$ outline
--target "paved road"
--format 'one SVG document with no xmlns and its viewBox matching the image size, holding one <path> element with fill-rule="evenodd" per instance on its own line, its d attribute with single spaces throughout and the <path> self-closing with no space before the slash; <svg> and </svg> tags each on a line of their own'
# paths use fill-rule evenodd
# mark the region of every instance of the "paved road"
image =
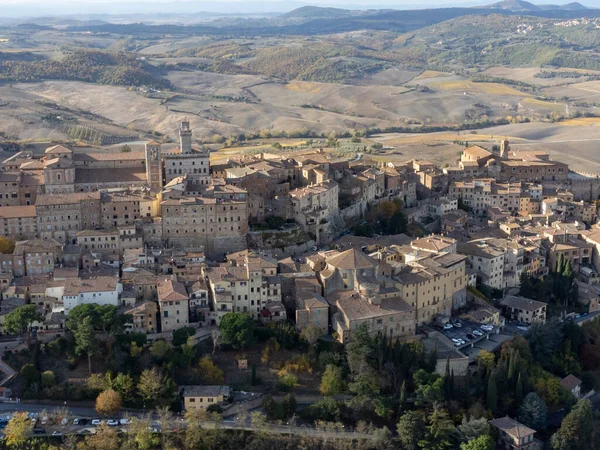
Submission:
<svg viewBox="0 0 600 450">
<path fill-rule="evenodd" d="M 243 423 L 231 419 L 218 422 L 199 422 L 203 429 L 224 429 L 254 431 L 260 430 L 277 434 L 289 434 L 339 439 L 374 439 L 371 435 L 349 431 L 335 431 L 321 430 L 306 426 L 301 426 L 266 424 L 258 428 L 253 426 L 249 422 Z M 40 412 L 44 410 L 50 412 L 59 406 L 54 405 L 32 404 L 22 403 L 18 404 L 0 403 L 0 415 L 17 412 Z M 48 425 L 44 427 L 48 435 L 57 430 L 65 434 L 80 434 L 84 429 L 92 433 L 95 427 L 69 425 L 65 427 L 58 425 Z M 72 425 L 72 417 L 98 418 L 98 414 L 90 407 L 71 407 L 67 405 L 72 415 L 70 419 Z M 169 429 L 175 431 L 187 426 L 185 419 L 174 417 L 168 421 Z M 153 411 L 147 411 L 152 414 L 152 427 L 160 431 L 160 425 L 157 414 Z M 130 413 L 123 411 L 121 415 L 143 416 L 145 412 L 137 411 Z"/>
</svg>

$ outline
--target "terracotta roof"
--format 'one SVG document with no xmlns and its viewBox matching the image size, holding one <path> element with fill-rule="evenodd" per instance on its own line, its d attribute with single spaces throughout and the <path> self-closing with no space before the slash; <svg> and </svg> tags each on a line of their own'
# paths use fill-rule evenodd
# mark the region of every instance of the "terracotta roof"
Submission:
<svg viewBox="0 0 600 450">
<path fill-rule="evenodd" d="M 454 239 L 449 237 L 432 235 L 432 236 L 422 238 L 412 241 L 410 245 L 413 247 L 428 251 L 441 251 L 451 246 L 455 245 L 457 241 Z"/>
<path fill-rule="evenodd" d="M 29 240 L 19 241 L 15 243 L 15 248 L 13 252 L 14 255 L 21 255 L 25 253 L 38 252 L 54 252 L 58 251 L 63 247 L 60 243 L 52 239 L 45 240 L 41 239 L 31 239 Z"/>
<path fill-rule="evenodd" d="M 99 201 L 101 197 L 101 193 L 96 191 L 97 192 L 82 192 L 62 194 L 41 194 L 37 196 L 36 202 L 36 206 L 42 206 L 62 204 L 73 204 L 78 203 L 82 201 L 89 200 L 97 200 Z"/>
<path fill-rule="evenodd" d="M 352 248 L 327 259 L 327 263 L 339 269 L 348 270 L 352 270 L 370 268 L 377 266 L 377 262 L 359 250 Z"/>
<path fill-rule="evenodd" d="M 145 160 L 145 152 L 108 152 L 106 153 L 81 153 L 73 155 L 73 160 L 78 161 L 107 161 L 130 160 Z"/>
<path fill-rule="evenodd" d="M 148 179 L 146 173 L 143 167 L 134 168 L 132 167 L 125 167 L 123 168 L 103 168 L 91 169 L 77 168 L 75 179 L 75 183 L 82 184 L 114 182 L 120 182 L 124 183 L 131 182 L 144 182 Z"/>
<path fill-rule="evenodd" d="M 170 301 L 187 301 L 188 299 L 187 291 L 183 283 L 175 281 L 169 279 L 165 281 L 158 286 L 158 298 L 159 302 Z"/>
<path fill-rule="evenodd" d="M 503 306 L 515 308 L 522 310 L 531 311 L 535 311 L 547 305 L 545 303 L 523 297 L 508 295 L 500 302 Z"/>
<path fill-rule="evenodd" d="M 569 375 L 562 379 L 560 383 L 563 386 L 568 390 L 571 391 L 582 384 L 582 381 L 570 373 Z"/>
<path fill-rule="evenodd" d="M 0 218 L 6 218 L 4 219 L 13 218 L 32 218 L 36 217 L 35 206 L 4 206 L 0 208 Z"/>
<path fill-rule="evenodd" d="M 516 439 L 521 439 L 527 436 L 535 434 L 537 430 L 534 430 L 520 423 L 515 419 L 506 416 L 506 417 L 496 419 L 489 421 L 491 425 L 503 431 L 512 437 Z"/>
<path fill-rule="evenodd" d="M 71 152 L 73 151 L 68 148 L 61 145 L 58 145 L 47 148 L 45 151 L 45 154 L 54 154 L 73 153 Z"/>
<path fill-rule="evenodd" d="M 97 277 L 83 278 L 67 278 L 65 281 L 64 296 L 76 296 L 82 293 L 115 291 L 117 288 L 118 278 L 110 276 L 95 276 Z"/>
</svg>

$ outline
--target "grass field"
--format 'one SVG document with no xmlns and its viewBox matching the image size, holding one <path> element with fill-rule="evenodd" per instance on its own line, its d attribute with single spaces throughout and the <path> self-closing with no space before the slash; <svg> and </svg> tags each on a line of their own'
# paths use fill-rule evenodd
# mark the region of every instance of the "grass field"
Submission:
<svg viewBox="0 0 600 450">
<path fill-rule="evenodd" d="M 414 81 L 433 78 L 447 77 L 452 76 L 448 73 L 439 71 L 429 70 L 425 70 L 419 75 L 412 80 Z"/>
<path fill-rule="evenodd" d="M 556 103 L 540 100 L 533 98 L 526 98 L 522 100 L 523 104 L 528 107 L 534 109 L 539 108 L 548 109 L 552 111 L 561 112 L 565 111 L 565 106 L 562 104 Z"/>
<path fill-rule="evenodd" d="M 289 90 L 295 92 L 316 94 L 320 92 L 323 88 L 323 84 L 319 83 L 299 81 L 292 81 L 284 86 Z"/>
<path fill-rule="evenodd" d="M 591 117 L 587 118 L 578 118 L 566 120 L 558 123 L 561 125 L 568 126 L 600 126 L 600 117 Z"/>
<path fill-rule="evenodd" d="M 477 91 L 492 95 L 505 95 L 523 97 L 527 97 L 530 95 L 505 85 L 497 83 L 477 83 L 467 80 L 462 80 L 460 81 L 448 81 L 434 82 L 429 84 L 429 87 L 442 91 Z"/>
</svg>

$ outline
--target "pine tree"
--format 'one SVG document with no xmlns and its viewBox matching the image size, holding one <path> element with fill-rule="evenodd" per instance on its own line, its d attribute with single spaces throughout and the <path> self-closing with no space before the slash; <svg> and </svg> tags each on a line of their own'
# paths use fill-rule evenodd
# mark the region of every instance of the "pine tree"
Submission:
<svg viewBox="0 0 600 450">
<path fill-rule="evenodd" d="M 488 381 L 487 394 L 487 405 L 490 410 L 495 414 L 497 410 L 497 394 L 496 377 L 495 372 L 492 372 L 489 377 Z"/>
<path fill-rule="evenodd" d="M 547 406 L 543 399 L 533 392 L 526 396 L 519 408 L 519 421 L 532 428 L 538 430 L 542 429 L 546 427 L 547 413 Z"/>
</svg>

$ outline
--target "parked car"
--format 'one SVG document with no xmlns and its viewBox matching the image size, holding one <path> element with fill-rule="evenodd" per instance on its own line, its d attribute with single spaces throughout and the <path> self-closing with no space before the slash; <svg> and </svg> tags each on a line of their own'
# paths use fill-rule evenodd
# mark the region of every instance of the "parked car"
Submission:
<svg viewBox="0 0 600 450">
<path fill-rule="evenodd" d="M 466 336 L 469 339 L 475 339 L 475 335 L 470 333 L 467 333 Z"/>
<path fill-rule="evenodd" d="M 455 342 L 454 345 L 456 347 L 460 347 L 462 344 L 459 342 Z"/>
<path fill-rule="evenodd" d="M 110 426 L 115 426 L 119 425 L 119 421 L 115 419 L 110 419 L 107 421 L 107 425 Z"/>
<path fill-rule="evenodd" d="M 46 429 L 41 427 L 34 427 L 33 429 L 33 433 L 36 434 L 46 434 Z"/>
<path fill-rule="evenodd" d="M 52 431 L 52 436 L 61 436 L 63 435 L 62 432 L 58 431 L 54 431 L 53 433 Z"/>
<path fill-rule="evenodd" d="M 460 339 L 456 338 L 452 338 L 451 340 L 455 343 L 460 343 Z"/>
<path fill-rule="evenodd" d="M 119 421 L 120 425 L 127 425 L 131 423 L 131 420 L 126 418 L 121 418 Z"/>
<path fill-rule="evenodd" d="M 458 322 L 454 322 L 453 325 L 454 327 L 458 328 L 462 328 L 462 323 Z"/>
<path fill-rule="evenodd" d="M 445 329 L 443 330 L 448 330 L 453 328 L 453 325 L 449 323 L 448 323 L 446 324 L 445 324 L 443 328 Z"/>
<path fill-rule="evenodd" d="M 473 335 L 478 336 L 483 336 L 483 333 L 481 331 L 477 330 L 473 330 Z"/>
<path fill-rule="evenodd" d="M 73 425 L 79 425 L 79 423 L 80 419 L 78 418 L 74 418 L 73 421 Z"/>
<path fill-rule="evenodd" d="M 480 328 L 486 331 L 492 331 L 494 327 L 493 326 L 493 325 L 488 324 L 484 324 L 483 326 L 482 324 Z"/>
<path fill-rule="evenodd" d="M 67 425 L 69 421 L 69 419 L 67 418 L 63 418 L 61 421 L 61 426 L 63 426 L 63 427 Z"/>
<path fill-rule="evenodd" d="M 80 418 L 82 419 L 79 419 L 79 423 L 78 424 L 82 426 L 84 426 L 88 424 L 89 422 L 89 420 L 84 418 Z"/>
<path fill-rule="evenodd" d="M 91 423 L 93 424 L 91 425 L 98 426 L 100 425 L 104 422 L 100 419 L 93 419 Z"/>
<path fill-rule="evenodd" d="M 42 417 L 41 422 L 42 425 L 46 425 L 48 422 L 48 418 L 49 417 L 46 416 Z"/>
</svg>

